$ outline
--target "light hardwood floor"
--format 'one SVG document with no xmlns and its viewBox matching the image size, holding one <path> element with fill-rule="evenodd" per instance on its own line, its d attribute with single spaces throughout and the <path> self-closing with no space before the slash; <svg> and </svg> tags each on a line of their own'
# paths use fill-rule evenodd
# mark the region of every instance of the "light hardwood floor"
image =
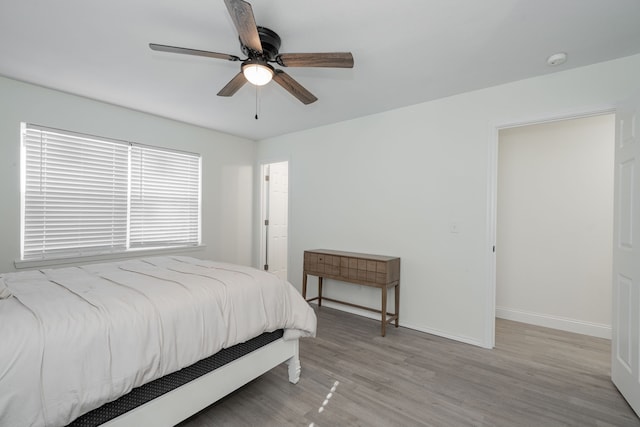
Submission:
<svg viewBox="0 0 640 427">
<path fill-rule="evenodd" d="M 288 384 L 286 367 L 278 367 L 182 423 L 180 427 L 231 426 L 309 426 L 312 422 L 317 427 L 340 426 L 640 426 L 640 421 L 610 381 L 610 341 L 498 319 L 495 349 L 488 350 L 404 328 L 388 328 L 386 337 L 379 336 L 379 322 L 322 306 L 318 311 L 318 337 L 301 341 L 302 377 L 297 385 Z M 321 413 L 319 409 L 337 380 L 338 386 Z"/>
</svg>

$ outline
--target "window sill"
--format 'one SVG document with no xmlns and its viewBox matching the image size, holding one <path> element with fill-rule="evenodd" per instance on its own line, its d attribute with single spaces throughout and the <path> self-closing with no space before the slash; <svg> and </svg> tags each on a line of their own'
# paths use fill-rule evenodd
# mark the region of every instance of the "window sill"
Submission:
<svg viewBox="0 0 640 427">
<path fill-rule="evenodd" d="M 200 251 L 207 247 L 204 243 L 197 246 L 150 249 L 142 249 L 130 250 L 126 252 L 79 257 L 50 259 L 44 260 L 14 260 L 14 267 L 17 269 L 26 269 L 42 267 L 61 266 L 75 264 L 83 264 L 95 262 L 99 262 L 122 259 L 135 258 L 167 254 L 171 254 Z"/>
</svg>

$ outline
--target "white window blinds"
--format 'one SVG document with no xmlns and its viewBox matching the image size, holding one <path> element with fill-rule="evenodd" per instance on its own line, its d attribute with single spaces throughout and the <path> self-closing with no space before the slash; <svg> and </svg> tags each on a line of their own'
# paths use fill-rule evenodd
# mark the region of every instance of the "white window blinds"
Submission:
<svg viewBox="0 0 640 427">
<path fill-rule="evenodd" d="M 130 244 L 131 248 L 172 246 L 181 245 L 193 245 L 199 243 L 200 158 L 192 155 L 165 151 L 145 146 L 133 146 L 131 150 L 131 207 Z"/>
<path fill-rule="evenodd" d="M 22 177 L 22 260 L 41 260 L 125 252 L 134 248 L 152 248 L 172 246 L 198 245 L 200 241 L 200 156 L 122 142 L 27 124 L 22 125 L 23 154 Z"/>
</svg>

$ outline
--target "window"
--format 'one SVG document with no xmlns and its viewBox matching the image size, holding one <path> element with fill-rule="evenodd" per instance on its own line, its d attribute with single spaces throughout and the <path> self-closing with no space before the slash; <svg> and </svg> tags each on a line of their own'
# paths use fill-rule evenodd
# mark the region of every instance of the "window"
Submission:
<svg viewBox="0 0 640 427">
<path fill-rule="evenodd" d="M 200 176 L 201 160 L 199 155 L 53 129 L 27 124 L 22 124 L 22 210 L 21 259 L 25 261 L 77 257 L 126 252 L 133 250 L 200 245 Z"/>
</svg>

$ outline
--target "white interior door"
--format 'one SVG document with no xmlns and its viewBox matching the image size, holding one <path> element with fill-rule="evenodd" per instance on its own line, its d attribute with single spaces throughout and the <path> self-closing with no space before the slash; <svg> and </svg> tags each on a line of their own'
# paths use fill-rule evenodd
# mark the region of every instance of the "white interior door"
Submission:
<svg viewBox="0 0 640 427">
<path fill-rule="evenodd" d="M 612 380 L 636 413 L 640 415 L 640 190 L 640 93 L 618 107 L 616 115 L 615 179 L 614 196 L 614 235 L 613 258 L 612 367 L 611 372 Z"/>
<path fill-rule="evenodd" d="M 287 276 L 288 242 L 288 161 L 265 165 L 264 213 L 264 247 L 263 252 L 265 269 L 286 280 Z"/>
</svg>

